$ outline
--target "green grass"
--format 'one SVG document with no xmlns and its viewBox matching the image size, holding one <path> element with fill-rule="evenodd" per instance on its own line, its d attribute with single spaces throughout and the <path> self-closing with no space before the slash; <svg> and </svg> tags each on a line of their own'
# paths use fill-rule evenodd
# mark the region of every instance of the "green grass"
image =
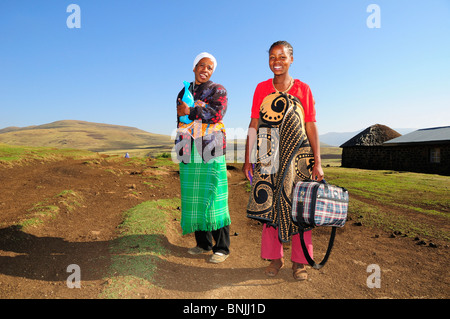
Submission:
<svg viewBox="0 0 450 319">
<path fill-rule="evenodd" d="M 17 223 L 17 227 L 18 226 L 24 230 L 30 227 L 35 227 L 42 224 L 47 220 L 56 217 L 59 213 L 61 209 L 57 206 L 48 204 L 47 201 L 43 201 L 36 204 L 30 209 L 29 209 L 25 219 Z"/>
<path fill-rule="evenodd" d="M 323 167 L 330 166 L 341 166 L 341 161 L 342 149 L 338 147 L 321 147 L 321 155 L 322 165 Z"/>
<path fill-rule="evenodd" d="M 18 165 L 32 161 L 43 161 L 58 160 L 66 158 L 80 159 L 87 158 L 94 158 L 99 156 L 97 154 L 87 151 L 72 149 L 61 149 L 42 147 L 31 147 L 11 145 L 1 144 L 0 142 L 0 164 L 9 165 Z"/>
<path fill-rule="evenodd" d="M 450 197 L 448 196 L 450 188 L 450 177 L 437 175 L 389 171 L 381 171 L 357 169 L 335 168 L 325 168 L 326 178 L 327 179 L 338 185 L 342 185 L 351 189 L 353 193 L 366 198 L 374 200 L 382 204 L 397 205 L 406 208 L 416 209 L 421 208 L 425 213 L 427 210 L 444 211 L 450 212 Z M 447 213 L 442 216 L 449 216 Z"/>
<path fill-rule="evenodd" d="M 58 198 L 58 203 L 63 206 L 66 210 L 70 212 L 74 210 L 76 208 L 82 206 L 83 198 L 81 195 L 76 192 L 72 190 L 65 190 L 63 191 L 54 197 Z"/>
<path fill-rule="evenodd" d="M 60 212 L 62 207 L 66 209 L 69 213 L 77 207 L 81 206 L 82 198 L 79 194 L 71 190 L 65 190 L 51 198 L 46 199 L 33 205 L 33 207 L 27 210 L 26 218 L 18 222 L 16 225 L 23 229 L 30 227 L 34 227 L 42 224 L 49 219 L 56 218 Z"/>
<path fill-rule="evenodd" d="M 136 298 L 140 288 L 148 288 L 153 287 L 153 277 L 158 260 L 158 256 L 164 255 L 166 252 L 163 242 L 165 237 L 164 235 L 166 230 L 165 226 L 168 220 L 181 217 L 177 209 L 181 204 L 179 199 L 164 199 L 166 200 L 148 201 L 144 202 L 124 213 L 124 220 L 119 229 L 121 233 L 117 239 L 113 241 L 110 249 L 112 256 L 108 283 L 100 297 L 109 299 L 124 298 Z"/>
<path fill-rule="evenodd" d="M 174 167 L 178 167 L 178 164 L 172 161 L 171 155 L 168 153 L 164 153 L 157 155 L 155 159 L 154 167 L 169 167 L 167 168 Z"/>
<path fill-rule="evenodd" d="M 448 230 L 437 225 L 448 225 L 450 217 L 450 199 L 448 195 L 450 190 L 450 177 L 437 175 L 392 171 L 353 169 L 338 167 L 326 167 L 325 172 L 325 178 L 329 183 L 348 188 L 350 196 L 349 215 L 366 225 L 381 228 L 388 231 L 398 231 L 411 237 L 422 236 L 450 241 L 450 234 Z"/>
<path fill-rule="evenodd" d="M 17 223 L 17 226 L 25 230 L 29 227 L 35 227 L 42 224 L 47 220 L 55 217 L 59 214 L 60 210 L 58 206 L 52 205 L 47 205 L 44 203 L 39 203 L 32 208 L 28 210 L 28 214 L 29 213 L 25 219 Z"/>
</svg>

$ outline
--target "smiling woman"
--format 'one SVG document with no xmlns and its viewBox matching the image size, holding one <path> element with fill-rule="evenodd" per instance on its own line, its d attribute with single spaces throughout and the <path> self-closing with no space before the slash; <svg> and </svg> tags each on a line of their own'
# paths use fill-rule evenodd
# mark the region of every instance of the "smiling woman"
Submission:
<svg viewBox="0 0 450 319">
<path fill-rule="evenodd" d="M 292 78 L 289 73 L 290 66 L 294 62 L 292 45 L 285 41 L 276 41 L 269 49 L 269 67 L 273 74 L 273 78 L 259 83 L 254 93 L 251 117 L 246 145 L 245 162 L 243 166 L 244 175 L 253 183 L 247 209 L 247 217 L 259 220 L 264 223 L 261 247 L 261 258 L 272 260 L 265 273 L 269 276 L 275 276 L 284 265 L 283 256 L 283 243 L 292 240 L 292 247 L 293 277 L 297 280 L 303 280 L 307 279 L 305 264 L 307 264 L 299 239 L 298 228 L 292 222 L 291 212 L 293 187 L 298 181 L 307 179 L 322 180 L 324 174 L 321 166 L 320 147 L 316 124 L 314 100 L 309 86 L 297 79 Z M 312 254 L 311 232 L 307 231 L 304 236 L 309 254 Z M 250 151 L 255 143 L 257 146 L 256 162 L 253 166 L 250 160 Z"/>
<path fill-rule="evenodd" d="M 229 256 L 229 230 L 230 218 L 228 204 L 228 187 L 225 154 L 226 145 L 225 128 L 222 121 L 227 108 L 227 92 L 223 86 L 209 81 L 217 65 L 217 61 L 211 54 L 204 52 L 195 57 L 193 69 L 196 78 L 191 84 L 180 91 L 177 98 L 177 115 L 182 116 L 188 115 L 190 123 L 182 123 L 178 117 L 178 128 L 175 148 L 179 162 L 181 191 L 181 226 L 184 234 L 195 233 L 196 246 L 187 251 L 191 254 L 199 254 L 214 251 L 210 261 L 216 263 L 224 261 Z M 194 99 L 194 106 L 190 107 L 181 99 L 186 90 L 190 90 Z M 214 237 L 215 243 L 211 242 Z"/>
</svg>

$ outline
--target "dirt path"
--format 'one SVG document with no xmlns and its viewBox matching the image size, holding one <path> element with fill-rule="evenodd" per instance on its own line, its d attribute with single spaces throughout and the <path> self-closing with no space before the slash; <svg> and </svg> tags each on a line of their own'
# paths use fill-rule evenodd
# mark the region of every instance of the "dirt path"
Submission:
<svg viewBox="0 0 450 319">
<path fill-rule="evenodd" d="M 151 188 L 143 183 L 142 168 L 128 165 L 125 159 L 115 162 L 100 161 L 96 164 L 73 160 L 45 163 L 12 168 L 0 168 L 0 299 L 31 298 L 98 298 L 105 284 L 105 276 L 110 260 L 108 248 L 114 239 L 124 211 L 144 201 L 179 196 L 179 182 L 176 170 L 169 171 L 158 182 L 159 187 Z M 191 256 L 186 253 L 186 249 L 194 245 L 193 235 L 180 236 L 179 222 L 171 221 L 164 241 L 169 254 L 159 257 L 154 283 L 151 289 L 142 288 L 133 298 L 319 298 L 449 298 L 450 291 L 448 246 L 441 245 L 437 248 L 419 246 L 411 238 L 393 237 L 378 230 L 354 225 L 350 220 L 343 229 L 339 229 L 332 254 L 326 266 L 319 271 L 308 268 L 309 278 L 306 282 L 295 282 L 292 277 L 289 245 L 285 246 L 285 266 L 275 278 L 267 278 L 263 273 L 267 263 L 259 257 L 261 225 L 245 217 L 245 209 L 248 195 L 244 190 L 242 173 L 237 169 L 230 169 L 229 188 L 230 192 L 231 232 L 231 254 L 225 263 L 215 265 L 207 262 L 208 256 Z M 33 207 L 40 202 L 59 206 L 60 210 L 56 217 L 46 219 L 44 223 L 21 230 L 13 225 L 28 216 Z M 82 289 L 69 289 L 66 284 L 69 264 L 78 264 L 82 270 Z M 312 231 L 316 257 L 320 258 L 325 251 L 329 234 L 328 228 Z M 374 263 L 381 269 L 380 288 L 369 288 L 366 281 L 372 273 L 366 270 Z M 65 206 L 60 194 L 67 189 L 79 195 L 77 205 L 70 207 Z"/>
</svg>

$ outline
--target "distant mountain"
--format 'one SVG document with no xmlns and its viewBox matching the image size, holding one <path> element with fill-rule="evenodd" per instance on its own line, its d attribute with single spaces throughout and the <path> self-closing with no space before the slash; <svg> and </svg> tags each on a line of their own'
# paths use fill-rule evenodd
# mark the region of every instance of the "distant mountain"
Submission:
<svg viewBox="0 0 450 319">
<path fill-rule="evenodd" d="M 319 136 L 321 142 L 328 144 L 332 146 L 339 146 L 346 142 L 364 130 L 365 128 L 358 131 L 350 132 L 332 132 L 324 134 Z M 412 128 L 405 128 L 395 129 L 396 128 L 392 129 L 403 135 L 411 132 L 416 130 L 418 129 Z"/>
<path fill-rule="evenodd" d="M 64 120 L 42 125 L 23 127 L 8 127 L 0 130 L 0 143 L 15 145 L 81 149 L 98 152 L 112 152 L 116 151 L 122 153 L 128 150 L 152 155 L 156 153 L 169 152 L 173 145 L 173 141 L 170 136 L 151 133 L 132 127 L 89 122 L 73 120 Z"/>
</svg>

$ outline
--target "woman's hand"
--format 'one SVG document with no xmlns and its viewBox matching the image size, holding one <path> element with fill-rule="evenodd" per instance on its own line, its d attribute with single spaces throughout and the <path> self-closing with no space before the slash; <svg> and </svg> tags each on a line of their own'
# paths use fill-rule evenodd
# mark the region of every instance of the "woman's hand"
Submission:
<svg viewBox="0 0 450 319">
<path fill-rule="evenodd" d="M 180 116 L 189 115 L 190 113 L 189 107 L 185 102 L 180 99 L 178 99 L 179 104 L 177 106 L 177 115 Z"/>
<path fill-rule="evenodd" d="M 244 174 L 247 179 L 247 180 L 251 181 L 253 177 L 253 167 L 251 163 L 247 162 L 243 164 L 242 170 Z"/>
<path fill-rule="evenodd" d="M 316 164 L 315 162 L 312 172 L 311 177 L 311 179 L 317 181 L 321 181 L 324 177 L 324 173 L 322 167 L 320 163 Z"/>
</svg>

